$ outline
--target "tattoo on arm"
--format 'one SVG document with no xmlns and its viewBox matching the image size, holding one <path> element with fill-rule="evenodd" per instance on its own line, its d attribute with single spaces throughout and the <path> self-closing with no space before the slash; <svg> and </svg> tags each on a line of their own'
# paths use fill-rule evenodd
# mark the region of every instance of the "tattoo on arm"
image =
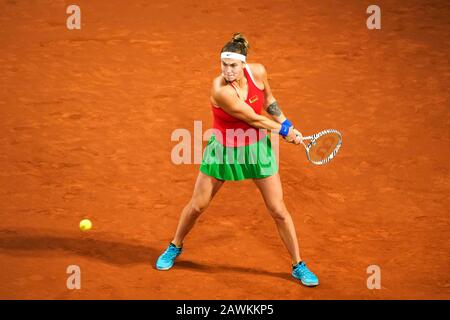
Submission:
<svg viewBox="0 0 450 320">
<path fill-rule="evenodd" d="M 279 116 L 281 115 L 281 111 L 276 101 L 275 101 L 269 105 L 267 109 L 267 111 L 270 115 Z"/>
</svg>

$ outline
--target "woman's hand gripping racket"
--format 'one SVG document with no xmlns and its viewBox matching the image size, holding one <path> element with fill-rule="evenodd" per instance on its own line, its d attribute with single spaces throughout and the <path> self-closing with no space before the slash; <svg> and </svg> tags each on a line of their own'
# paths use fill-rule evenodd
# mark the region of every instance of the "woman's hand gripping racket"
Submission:
<svg viewBox="0 0 450 320">
<path fill-rule="evenodd" d="M 310 162 L 316 165 L 322 165 L 327 163 L 333 159 L 336 155 L 340 148 L 342 144 L 342 136 L 340 132 L 336 130 L 332 129 L 328 129 L 319 132 L 310 136 L 302 137 L 301 143 L 305 148 L 307 157 Z"/>
</svg>

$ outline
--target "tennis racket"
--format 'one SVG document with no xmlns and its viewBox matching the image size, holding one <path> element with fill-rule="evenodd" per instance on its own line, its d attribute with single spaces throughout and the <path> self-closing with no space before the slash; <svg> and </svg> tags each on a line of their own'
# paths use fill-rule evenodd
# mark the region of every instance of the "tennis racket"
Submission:
<svg viewBox="0 0 450 320">
<path fill-rule="evenodd" d="M 333 159 L 336 155 L 340 148 L 342 144 L 342 136 L 340 132 L 336 130 L 332 129 L 326 129 L 310 136 L 304 137 L 302 143 L 305 148 L 307 157 L 310 162 L 316 165 L 322 165 L 327 163 Z"/>
</svg>

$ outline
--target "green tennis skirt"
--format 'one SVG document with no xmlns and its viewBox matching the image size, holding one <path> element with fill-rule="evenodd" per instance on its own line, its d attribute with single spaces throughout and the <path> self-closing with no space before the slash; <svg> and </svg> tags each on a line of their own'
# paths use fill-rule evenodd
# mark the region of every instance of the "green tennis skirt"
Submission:
<svg viewBox="0 0 450 320">
<path fill-rule="evenodd" d="M 237 147 L 224 147 L 216 138 L 213 134 L 204 151 L 202 162 L 200 167 L 200 171 L 209 176 L 215 177 L 220 180 L 239 180 L 259 178 L 263 178 L 274 175 L 278 170 L 277 162 L 271 146 L 270 136 L 268 135 L 256 142 L 249 145 Z"/>
</svg>

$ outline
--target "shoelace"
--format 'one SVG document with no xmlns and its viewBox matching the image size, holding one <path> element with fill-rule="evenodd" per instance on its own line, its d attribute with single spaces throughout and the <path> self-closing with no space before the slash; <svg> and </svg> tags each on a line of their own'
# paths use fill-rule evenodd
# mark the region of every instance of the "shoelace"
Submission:
<svg viewBox="0 0 450 320">
<path fill-rule="evenodd" d="M 174 259 L 177 255 L 179 251 L 178 249 L 173 247 L 169 247 L 164 254 L 163 258 L 166 259 Z"/>
<path fill-rule="evenodd" d="M 305 264 L 298 266 L 295 271 L 299 273 L 301 277 L 305 276 L 309 277 L 311 276 L 315 276 L 307 267 Z"/>
</svg>

